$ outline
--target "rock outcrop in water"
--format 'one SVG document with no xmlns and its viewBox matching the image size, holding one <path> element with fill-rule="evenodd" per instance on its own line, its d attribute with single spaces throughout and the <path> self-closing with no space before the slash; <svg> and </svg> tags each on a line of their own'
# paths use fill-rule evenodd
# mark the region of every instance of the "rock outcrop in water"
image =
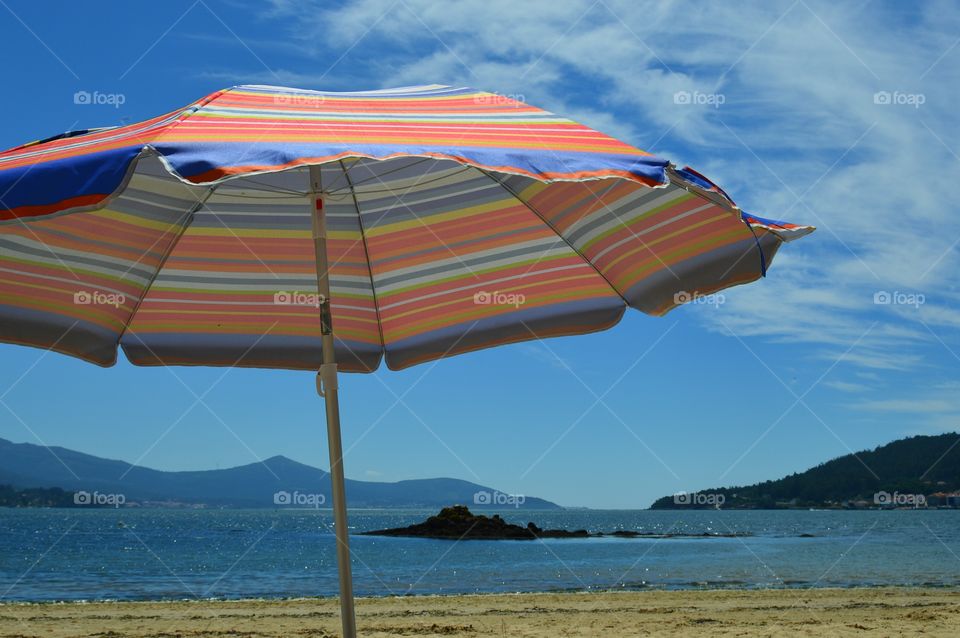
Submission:
<svg viewBox="0 0 960 638">
<path fill-rule="evenodd" d="M 544 530 L 531 522 L 524 527 L 506 522 L 498 514 L 491 517 L 473 514 L 464 504 L 443 508 L 438 514 L 430 517 L 423 522 L 405 527 L 363 532 L 364 535 L 412 537 L 458 540 L 534 540 L 544 538 L 584 538 L 609 536 L 626 538 L 719 537 L 746 536 L 740 533 L 724 534 L 703 533 L 695 535 L 650 533 L 624 530 L 619 530 L 607 533 L 591 533 L 586 530 L 569 531 L 560 529 Z"/>
<path fill-rule="evenodd" d="M 586 537 L 590 535 L 585 529 L 573 532 L 562 530 L 542 530 L 531 522 L 525 527 L 508 523 L 496 514 L 491 517 L 473 514 L 464 504 L 444 508 L 436 515 L 429 517 L 426 521 L 406 527 L 372 531 L 363 533 L 369 535 L 392 536 L 405 536 L 457 540 L 482 539 L 531 540 L 538 538 L 565 538 Z"/>
</svg>

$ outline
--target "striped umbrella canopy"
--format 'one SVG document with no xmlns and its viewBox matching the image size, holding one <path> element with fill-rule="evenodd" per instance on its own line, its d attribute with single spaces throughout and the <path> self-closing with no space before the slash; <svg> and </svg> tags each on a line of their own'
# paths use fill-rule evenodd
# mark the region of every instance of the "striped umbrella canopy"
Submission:
<svg viewBox="0 0 960 638">
<path fill-rule="evenodd" d="M 318 387 L 326 391 L 337 532 L 346 531 L 335 371 L 370 372 L 384 360 L 391 370 L 498 344 L 597 331 L 616 325 L 628 306 L 658 316 L 684 302 L 764 276 L 780 245 L 814 229 L 746 214 L 709 179 L 556 114 L 493 93 L 443 86 L 337 93 L 264 86 L 238 86 L 212 94 L 188 106 L 137 124 L 68 133 L 0 152 L 0 341 L 46 348 L 109 367 L 120 349 L 136 365 L 211 365 L 323 370 Z M 353 635 L 348 554 L 340 553 L 342 596 L 345 635 Z"/>
</svg>

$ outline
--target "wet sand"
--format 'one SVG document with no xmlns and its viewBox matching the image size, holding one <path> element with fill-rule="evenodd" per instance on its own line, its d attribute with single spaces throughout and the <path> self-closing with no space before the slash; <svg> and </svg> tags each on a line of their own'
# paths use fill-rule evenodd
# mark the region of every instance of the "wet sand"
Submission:
<svg viewBox="0 0 960 638">
<path fill-rule="evenodd" d="M 839 636 L 960 636 L 960 589 L 861 588 L 857 589 L 668 591 L 363 598 L 357 601 L 358 628 L 361 636 L 381 637 L 390 636 L 524 636 L 529 637 L 590 636 L 812 636 L 820 638 Z M 338 605 L 336 599 L 300 599 L 275 601 L 106 602 L 80 603 L 0 604 L 0 638 L 226 637 L 326 637 L 339 635 Z"/>
</svg>

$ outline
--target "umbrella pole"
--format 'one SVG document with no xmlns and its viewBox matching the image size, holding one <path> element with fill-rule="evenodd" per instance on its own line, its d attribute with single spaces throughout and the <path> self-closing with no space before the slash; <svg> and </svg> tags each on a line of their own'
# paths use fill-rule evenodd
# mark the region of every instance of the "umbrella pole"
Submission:
<svg viewBox="0 0 960 638">
<path fill-rule="evenodd" d="M 342 632 L 343 638 L 356 638 L 356 630 L 345 491 L 338 394 L 337 371 L 330 305 L 329 265 L 326 248 L 326 223 L 321 193 L 320 166 L 310 166 L 310 188 L 313 211 L 312 215 L 321 324 L 322 362 L 317 378 L 317 389 L 325 401 L 331 484 L 334 517 L 339 583 Z"/>
<path fill-rule="evenodd" d="M 324 335 L 323 340 L 324 362 L 319 377 L 326 405 L 327 432 L 330 461 L 330 470 L 339 578 L 340 602 L 343 638 L 356 638 L 356 631 L 349 538 L 340 429 L 339 406 L 336 377 L 337 373 L 333 355 L 333 335 Z"/>
</svg>

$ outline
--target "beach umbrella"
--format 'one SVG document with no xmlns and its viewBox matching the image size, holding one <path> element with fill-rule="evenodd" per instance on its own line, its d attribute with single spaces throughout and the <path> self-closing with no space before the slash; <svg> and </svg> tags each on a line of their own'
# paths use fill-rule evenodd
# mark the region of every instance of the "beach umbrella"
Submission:
<svg viewBox="0 0 960 638">
<path fill-rule="evenodd" d="M 133 364 L 231 366 L 317 370 L 317 389 L 325 399 L 344 636 L 355 635 L 337 387 L 337 372 L 371 372 L 384 360 L 391 370 L 495 345 L 597 331 L 614 326 L 629 306 L 655 316 L 719 290 L 763 277 L 780 245 L 813 229 L 745 214 L 707 178 L 558 115 L 500 95 L 444 86 L 338 93 L 263 86 L 237 86 L 147 121 L 118 127 L 71 132 L 0 152 L 0 341 L 49 349 L 107 367 L 115 362 L 119 347 Z"/>
</svg>

